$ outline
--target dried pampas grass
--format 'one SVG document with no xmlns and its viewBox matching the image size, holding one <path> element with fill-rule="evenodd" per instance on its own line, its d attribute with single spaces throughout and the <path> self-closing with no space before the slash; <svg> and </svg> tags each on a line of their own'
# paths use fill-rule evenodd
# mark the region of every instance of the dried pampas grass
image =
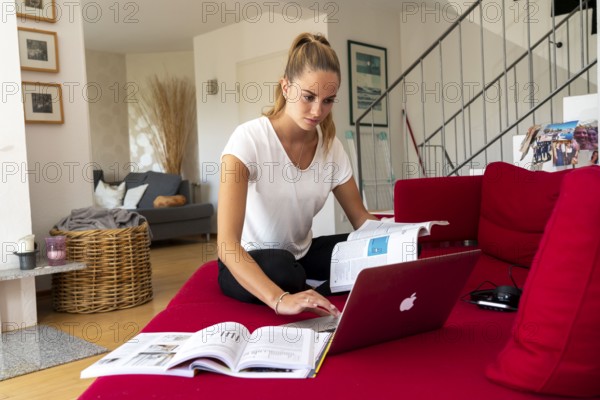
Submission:
<svg viewBox="0 0 600 400">
<path fill-rule="evenodd" d="M 140 115 L 150 127 L 151 142 L 160 163 L 166 173 L 181 174 L 182 163 L 188 140 L 196 125 L 196 101 L 194 84 L 188 78 L 168 77 L 161 79 L 156 75 L 147 79 L 147 85 L 140 93 L 141 101 L 137 103 L 137 108 Z"/>
</svg>

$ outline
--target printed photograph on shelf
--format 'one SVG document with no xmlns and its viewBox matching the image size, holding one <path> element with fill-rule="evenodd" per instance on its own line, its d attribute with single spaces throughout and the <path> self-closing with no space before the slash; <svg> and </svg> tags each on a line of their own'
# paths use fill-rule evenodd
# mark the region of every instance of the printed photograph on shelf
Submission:
<svg viewBox="0 0 600 400">
<path fill-rule="evenodd" d="M 579 150 L 579 166 L 598 165 L 598 120 L 584 120 L 578 122 L 578 124 L 574 131 L 574 141 Z"/>
<path fill-rule="evenodd" d="M 537 132 L 536 138 L 531 147 L 533 151 L 533 165 L 542 164 L 548 162 L 552 160 L 552 140 L 553 136 L 552 131 L 552 125 L 546 125 Z"/>
<path fill-rule="evenodd" d="M 385 48 L 348 40 L 349 73 L 350 85 L 350 124 L 355 125 L 356 119 L 366 111 L 383 93 L 387 87 L 387 52 Z M 361 125 L 371 125 L 384 127 L 388 125 L 388 118 L 387 101 L 384 99 L 374 107 L 373 115 L 368 115 L 361 121 Z"/>
<path fill-rule="evenodd" d="M 527 134 L 522 142 L 519 150 L 521 154 L 520 160 L 518 161 L 523 161 L 534 143 L 538 133 L 542 125 L 532 125 L 528 130 Z"/>
<path fill-rule="evenodd" d="M 588 121 L 571 121 L 563 123 L 548 124 L 540 128 L 537 126 L 531 127 L 521 147 L 521 152 L 528 151 L 527 145 L 527 141 L 530 140 L 529 144 L 533 152 L 533 164 L 540 164 L 551 162 L 553 167 L 560 169 L 569 168 L 575 168 L 588 165 L 597 164 L 598 138 L 598 127 L 597 120 L 590 120 Z M 534 130 L 538 133 L 531 134 Z"/>
<path fill-rule="evenodd" d="M 572 166 L 573 168 L 578 164 L 579 154 L 579 147 L 574 140 L 574 131 L 577 125 L 577 121 L 571 121 L 561 124 L 554 124 L 548 125 L 545 129 L 551 137 L 551 142 L 552 164 L 555 167 L 565 167 Z"/>
<path fill-rule="evenodd" d="M 573 132 L 577 125 L 577 121 L 570 121 L 563 123 L 558 123 L 545 125 L 538 133 L 535 143 L 533 146 L 534 153 L 533 160 L 534 164 L 539 164 L 549 162 L 555 167 L 575 166 L 578 162 L 578 146 L 574 143 Z"/>
<path fill-rule="evenodd" d="M 33 82 L 23 82 L 22 87 L 24 111 L 26 123 L 37 123 L 60 124 L 64 123 L 64 119 L 62 101 L 62 92 L 60 84 Z"/>
<path fill-rule="evenodd" d="M 22 70 L 46 72 L 59 72 L 59 66 L 57 36 L 58 35 L 54 32 L 18 27 L 18 33 L 19 51 Z"/>
<path fill-rule="evenodd" d="M 55 0 L 17 0 L 15 1 L 17 16 L 26 19 L 30 19 L 49 22 L 56 22 L 56 7 Z"/>
<path fill-rule="evenodd" d="M 593 151 L 598 149 L 598 120 L 588 120 L 586 121 L 579 121 L 574 131 L 574 138 L 579 146 L 580 150 L 584 150 Z"/>
</svg>

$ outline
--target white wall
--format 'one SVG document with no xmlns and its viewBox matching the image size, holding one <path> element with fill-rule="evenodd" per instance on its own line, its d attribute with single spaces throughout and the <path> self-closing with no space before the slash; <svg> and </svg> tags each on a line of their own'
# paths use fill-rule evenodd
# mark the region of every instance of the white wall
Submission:
<svg viewBox="0 0 600 400">
<path fill-rule="evenodd" d="M 166 76 L 188 78 L 195 83 L 194 58 L 193 52 L 166 52 L 164 53 L 143 53 L 126 55 L 126 67 L 127 83 L 133 91 L 131 95 L 135 103 L 139 100 L 139 92 L 146 84 L 147 79 L 155 75 L 160 78 Z M 137 170 L 144 171 L 150 170 L 163 171 L 155 156 L 144 123 L 136 117 L 137 113 L 133 103 L 129 103 L 129 133 L 131 161 Z M 188 151 L 184 157 L 184 161 L 182 169 L 182 176 L 194 182 L 199 182 L 199 173 L 197 145 L 197 134 L 193 131 L 188 144 Z"/>
<path fill-rule="evenodd" d="M 399 45 L 398 11 L 376 9 L 366 6 L 353 6 L 343 2 L 334 16 L 334 20 L 328 21 L 324 15 L 294 23 L 279 21 L 249 24 L 242 23 L 196 37 L 194 43 L 196 62 L 196 80 L 198 84 L 198 121 L 202 192 L 203 201 L 210 201 L 216 208 L 219 180 L 219 162 L 220 154 L 230 134 L 240 122 L 236 100 L 236 65 L 244 60 L 255 59 L 287 50 L 296 34 L 306 31 L 323 33 L 328 37 L 340 60 L 342 72 L 342 84 L 338 93 L 338 101 L 333 110 L 338 136 L 346 146 L 345 132 L 355 128 L 350 124 L 349 107 L 347 40 L 355 40 L 387 48 L 388 62 L 388 75 L 390 80 L 399 74 L 400 58 Z M 326 207 L 330 208 L 328 219 L 337 232 L 348 232 L 351 228 L 337 202 L 328 202 Z M 206 96 L 203 92 L 205 81 L 215 78 L 219 80 L 221 92 L 216 96 Z M 392 112 L 390 116 L 393 125 L 399 126 L 400 117 Z M 265 88 L 265 95 L 271 94 Z"/>
<path fill-rule="evenodd" d="M 85 55 L 81 15 L 81 10 L 66 1 L 58 0 L 59 17 L 56 23 L 25 21 L 18 19 L 18 25 L 33 28 L 57 32 L 60 64 L 60 72 L 54 73 L 23 71 L 21 78 L 25 81 L 56 82 L 62 85 L 63 93 L 64 124 L 55 125 L 45 124 L 26 124 L 27 158 L 28 162 L 27 169 L 22 171 L 29 183 L 33 231 L 39 244 L 43 244 L 43 238 L 49 235 L 49 230 L 61 219 L 70 214 L 71 210 L 90 206 L 92 202 L 92 172 L 89 125 L 88 99 L 91 94 L 86 91 L 86 78 Z M 43 284 L 37 287 L 43 290 L 49 286 L 49 279 L 42 279 Z"/>
<path fill-rule="evenodd" d="M 122 180 L 129 169 L 129 160 L 128 103 L 135 100 L 132 97 L 135 92 L 135 86 L 127 82 L 125 55 L 120 54 L 86 50 L 86 59 L 88 84 L 98 94 L 89 102 L 92 161 L 103 170 L 105 181 L 112 182 Z"/>
<path fill-rule="evenodd" d="M 278 24 L 245 26 L 241 24 L 216 31 L 195 38 L 196 77 L 199 91 L 198 104 L 201 175 L 201 180 L 205 187 L 202 197 L 216 206 L 218 185 L 218 161 L 220 153 L 230 133 L 240 121 L 235 103 L 235 77 L 236 63 L 247 59 L 260 57 L 286 49 L 295 34 L 303 30 L 326 32 L 341 61 L 344 76 L 333 113 L 340 138 L 345 145 L 344 132 L 355 128 L 349 123 L 348 61 L 347 40 L 354 40 L 387 48 L 388 64 L 388 81 L 392 82 L 457 18 L 449 9 L 440 9 L 429 14 L 423 14 L 423 2 L 409 2 L 407 6 L 418 6 L 415 14 L 405 15 L 393 10 L 341 3 L 333 21 L 326 24 L 326 28 L 321 29 L 311 21 L 306 21 L 306 29 Z M 523 4 L 506 1 L 507 15 L 512 20 L 507 25 L 507 53 L 510 58 L 521 53 L 526 35 Z M 491 8 L 486 15 L 485 47 L 486 55 L 491 57 L 486 69 L 486 80 L 493 76 L 504 63 L 500 49 L 501 30 Z M 400 120 L 402 102 L 395 101 L 390 108 L 392 154 L 401 155 L 406 144 Z M 464 45 L 468 50 L 479 51 L 479 22 L 473 19 L 463 26 Z M 538 15 L 540 22 L 533 25 L 532 38 L 549 30 L 548 5 L 539 0 Z M 479 81 L 481 72 L 479 60 L 470 56 L 464 59 L 463 71 L 472 82 Z M 460 73 L 458 57 L 447 49 L 443 62 L 453 64 L 447 69 L 446 83 L 450 80 L 458 81 Z M 203 82 L 218 77 L 222 92 L 217 96 L 202 96 Z M 439 103 L 432 99 L 424 116 L 430 126 L 439 116 Z M 343 214 L 336 203 L 335 217 L 336 231 L 341 232 L 349 230 L 349 226 L 343 219 Z M 417 131 L 424 115 L 419 104 L 412 107 L 411 122 Z M 401 179 L 403 159 L 400 155 L 393 160 L 396 177 Z M 547 64 L 543 54 L 535 54 L 534 61 L 542 73 Z M 525 100 L 529 93 L 522 90 L 519 93 L 520 107 L 529 107 Z M 498 126 L 498 119 L 489 118 L 490 138 Z M 426 70 L 439 74 L 439 62 L 424 66 Z M 554 110 L 556 119 L 562 117 L 562 106 L 556 103 Z M 593 70 L 590 81 L 595 88 L 597 69 Z M 512 144 L 509 138 L 503 145 L 511 154 Z M 559 65 L 564 65 L 566 57 L 558 52 Z M 265 34 L 268 40 L 254 36 L 254 32 Z M 494 7 L 492 0 L 485 2 L 486 7 Z M 418 75 L 413 81 L 420 84 Z M 448 2 L 457 5 L 466 6 L 462 3 Z M 578 66 L 571 64 L 573 70 Z"/>
<path fill-rule="evenodd" d="M 16 250 L 17 240 L 23 236 L 32 233 L 30 206 L 30 194 L 27 182 L 20 174 L 27 162 L 24 117 L 20 89 L 21 79 L 17 35 L 17 22 L 14 14 L 2 14 L 3 22 L 0 26 L 0 53 L 2 57 L 0 64 L 0 76 L 2 80 L 2 105 L 0 109 L 0 171 L 0 222 L 0 242 L 2 246 L 1 250 L 0 269 L 14 268 L 19 266 L 18 258 L 11 253 Z M 15 2 L 4 0 L 1 4 L 3 11 Z"/>
<path fill-rule="evenodd" d="M 236 89 L 238 63 L 288 50 L 293 38 L 298 34 L 305 31 L 327 33 L 327 27 L 323 21 L 306 20 L 293 23 L 276 20 L 272 22 L 265 18 L 257 23 L 241 23 L 226 27 L 194 38 L 194 51 L 197 87 L 198 143 L 200 165 L 201 202 L 210 202 L 217 208 L 220 165 L 220 155 L 229 137 L 237 125 L 241 123 L 239 116 L 238 97 L 244 93 L 242 87 L 239 95 Z M 207 96 L 205 90 L 207 80 L 216 78 L 219 82 L 219 94 L 215 96 Z M 271 96 L 271 86 L 265 86 L 263 96 Z M 216 232 L 216 218 L 213 218 L 213 231 Z M 274 77 L 271 82 L 276 81 L 281 77 Z"/>
<path fill-rule="evenodd" d="M 357 6 L 344 3 L 340 3 L 339 12 L 335 16 L 336 21 L 328 23 L 328 37 L 340 60 L 342 73 L 342 84 L 338 93 L 336 106 L 333 113 L 338 136 L 346 147 L 345 132 L 350 130 L 356 133 L 355 126 L 350 124 L 350 105 L 348 51 L 348 40 L 355 41 L 386 48 L 387 52 L 388 85 L 401 74 L 400 32 L 398 11 L 371 7 L 367 3 Z M 386 132 L 390 135 L 390 148 L 392 153 L 402 154 L 404 144 L 402 139 L 401 114 L 401 102 L 393 95 L 388 105 L 388 128 L 376 128 L 375 133 Z M 336 201 L 336 218 L 335 223 L 337 232 L 348 232 L 353 228 L 347 221 L 341 208 Z M 394 169 L 398 168 L 397 164 Z"/>
</svg>

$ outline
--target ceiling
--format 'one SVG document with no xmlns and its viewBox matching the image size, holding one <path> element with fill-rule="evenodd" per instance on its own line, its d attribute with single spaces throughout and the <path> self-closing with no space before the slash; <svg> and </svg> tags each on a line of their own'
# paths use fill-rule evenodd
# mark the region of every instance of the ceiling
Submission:
<svg viewBox="0 0 600 400">
<path fill-rule="evenodd" d="M 243 20 L 256 21 L 284 17 L 291 21 L 300 17 L 309 18 L 318 10 L 327 14 L 335 12 L 345 5 L 361 4 L 379 8 L 401 10 L 403 0 L 374 0 L 370 1 L 358 0 L 319 1 L 313 0 L 275 1 L 248 1 L 226 0 L 211 1 L 197 0 L 140 0 L 136 2 L 129 0 L 81 0 L 86 49 L 118 53 L 136 53 L 178 51 L 191 51 L 193 47 L 193 37 Z"/>
</svg>

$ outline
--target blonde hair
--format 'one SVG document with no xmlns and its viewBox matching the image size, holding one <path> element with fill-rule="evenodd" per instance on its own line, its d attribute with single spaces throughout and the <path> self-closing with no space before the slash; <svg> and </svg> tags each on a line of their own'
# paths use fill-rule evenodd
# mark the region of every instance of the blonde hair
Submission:
<svg viewBox="0 0 600 400">
<path fill-rule="evenodd" d="M 288 53 L 288 58 L 284 73 L 284 78 L 291 82 L 296 78 L 305 72 L 307 68 L 314 70 L 333 72 L 338 76 L 338 79 L 341 83 L 341 73 L 339 61 L 337 55 L 326 38 L 320 34 L 302 33 L 296 37 L 292 44 Z M 331 111 L 320 124 L 323 135 L 323 144 L 327 151 L 330 147 L 336 134 L 335 126 Z M 275 102 L 273 108 L 264 114 L 266 117 L 274 117 L 280 114 L 285 107 L 286 103 L 281 86 L 277 85 L 275 93 Z"/>
</svg>

